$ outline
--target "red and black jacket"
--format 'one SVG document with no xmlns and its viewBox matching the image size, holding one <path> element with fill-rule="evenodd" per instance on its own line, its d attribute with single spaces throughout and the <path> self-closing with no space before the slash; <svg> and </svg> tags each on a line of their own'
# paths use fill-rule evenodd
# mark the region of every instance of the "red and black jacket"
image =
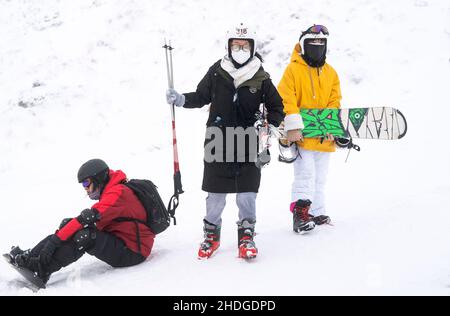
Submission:
<svg viewBox="0 0 450 316">
<path fill-rule="evenodd" d="M 117 221 L 118 218 L 131 218 L 145 222 L 147 216 L 144 208 L 134 193 L 122 183 L 126 182 L 126 175 L 121 170 L 115 171 L 111 170 L 109 174 L 110 179 L 102 193 L 99 201 L 91 207 L 100 213 L 100 219 L 96 224 L 98 230 L 112 234 L 124 241 L 126 245 L 129 249 L 146 257 L 150 255 L 154 240 L 155 235 L 146 225 L 136 222 L 125 222 Z M 75 233 L 83 228 L 78 220 L 75 218 L 55 234 L 62 240 L 65 241 L 71 238 Z"/>
</svg>

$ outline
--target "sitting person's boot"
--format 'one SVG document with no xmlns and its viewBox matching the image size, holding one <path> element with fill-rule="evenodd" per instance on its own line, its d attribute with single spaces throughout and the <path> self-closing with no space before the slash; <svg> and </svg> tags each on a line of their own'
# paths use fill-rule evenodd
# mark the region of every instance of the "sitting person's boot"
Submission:
<svg viewBox="0 0 450 316">
<path fill-rule="evenodd" d="M 27 250 L 23 251 L 17 246 L 11 248 L 11 250 L 8 255 L 9 255 L 9 262 L 14 265 L 24 270 L 30 271 L 34 276 L 34 278 L 39 278 L 45 286 L 48 281 L 51 275 L 51 274 L 45 271 L 40 262 L 39 257 L 33 257 L 31 254 L 31 250 Z"/>
</svg>

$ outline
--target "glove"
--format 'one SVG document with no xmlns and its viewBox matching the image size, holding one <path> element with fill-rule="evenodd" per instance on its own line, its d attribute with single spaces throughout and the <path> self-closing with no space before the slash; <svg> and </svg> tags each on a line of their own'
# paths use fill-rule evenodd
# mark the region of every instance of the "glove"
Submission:
<svg viewBox="0 0 450 316">
<path fill-rule="evenodd" d="M 175 89 L 171 89 L 171 88 L 166 91 L 166 95 L 167 103 L 171 105 L 173 104 L 174 105 L 178 107 L 182 107 L 185 103 L 185 97 L 183 94 L 179 94 Z"/>
<path fill-rule="evenodd" d="M 84 209 L 77 218 L 78 222 L 85 227 L 91 226 L 100 220 L 100 213 L 95 209 Z"/>
<path fill-rule="evenodd" d="M 53 256 L 55 252 L 62 244 L 62 242 L 60 238 L 55 235 L 51 235 L 44 246 L 41 250 L 39 254 L 39 259 L 42 265 L 49 265 L 52 260 Z"/>
</svg>

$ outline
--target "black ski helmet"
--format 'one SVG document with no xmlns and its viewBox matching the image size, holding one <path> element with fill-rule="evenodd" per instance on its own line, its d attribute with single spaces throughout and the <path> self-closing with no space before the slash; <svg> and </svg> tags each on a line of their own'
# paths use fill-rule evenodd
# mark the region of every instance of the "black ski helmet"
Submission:
<svg viewBox="0 0 450 316">
<path fill-rule="evenodd" d="M 83 164 L 80 168 L 77 176 L 79 184 L 88 178 L 91 178 L 96 185 L 96 186 L 105 184 L 108 180 L 109 176 L 109 168 L 107 164 L 103 160 L 99 159 L 92 159 Z"/>
</svg>

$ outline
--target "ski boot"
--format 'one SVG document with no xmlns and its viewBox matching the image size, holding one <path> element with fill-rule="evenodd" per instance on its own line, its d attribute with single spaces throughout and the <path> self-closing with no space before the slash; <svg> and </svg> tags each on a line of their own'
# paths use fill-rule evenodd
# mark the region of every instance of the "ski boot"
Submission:
<svg viewBox="0 0 450 316">
<path fill-rule="evenodd" d="M 239 258 L 247 259 L 251 259 L 256 258 L 258 251 L 255 244 L 253 238 L 255 234 L 254 229 L 255 231 L 255 221 L 245 219 L 238 223 L 238 246 Z"/>
<path fill-rule="evenodd" d="M 314 229 L 316 224 L 310 217 L 309 212 L 310 207 L 312 203 L 310 200 L 303 200 L 299 199 L 293 206 L 293 228 L 294 232 L 299 233 L 304 233 L 310 231 Z"/>
<path fill-rule="evenodd" d="M 314 225 L 319 225 L 330 224 L 331 222 L 331 220 L 329 216 L 325 215 L 319 215 L 317 216 L 309 215 L 311 220 L 316 224 Z"/>
<path fill-rule="evenodd" d="M 220 231 L 221 227 L 210 223 L 204 219 L 204 240 L 201 244 L 198 253 L 198 259 L 208 259 L 213 255 L 220 245 Z"/>
<path fill-rule="evenodd" d="M 51 274 L 46 272 L 43 270 L 38 257 L 32 257 L 30 250 L 23 251 L 17 246 L 12 248 L 8 254 L 4 254 L 3 256 L 11 266 L 31 283 L 38 288 L 45 288 L 46 284 L 49 279 Z"/>
</svg>

